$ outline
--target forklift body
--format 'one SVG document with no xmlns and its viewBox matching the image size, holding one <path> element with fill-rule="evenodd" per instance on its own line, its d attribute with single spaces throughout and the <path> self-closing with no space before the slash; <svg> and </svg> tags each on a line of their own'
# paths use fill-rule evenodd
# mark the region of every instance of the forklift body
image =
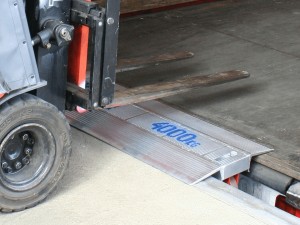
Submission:
<svg viewBox="0 0 300 225">
<path fill-rule="evenodd" d="M 35 57 L 31 42 L 31 38 L 26 17 L 24 5 L 22 0 L 16 1 L 0 1 L 0 11 L 1 17 L 0 30 L 1 34 L 0 45 L 1 50 L 0 53 L 0 94 L 5 94 L 10 92 L 16 90 L 30 86 L 35 85 L 40 82 L 40 80 Z"/>
</svg>

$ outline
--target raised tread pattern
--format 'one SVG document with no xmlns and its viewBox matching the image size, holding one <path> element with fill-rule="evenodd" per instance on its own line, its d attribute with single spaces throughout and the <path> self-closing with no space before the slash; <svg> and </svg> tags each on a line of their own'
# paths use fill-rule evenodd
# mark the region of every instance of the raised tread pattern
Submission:
<svg viewBox="0 0 300 225">
<path fill-rule="evenodd" d="M 25 93 L 24 93 L 9 100 L 0 106 L 0 122 L 4 116 L 11 112 L 11 110 L 18 110 L 19 106 L 21 109 L 25 105 L 33 105 L 35 104 L 42 105 L 57 114 L 64 122 L 68 130 L 68 134 L 71 140 L 72 137 L 71 132 L 71 128 L 65 117 L 63 113 L 58 110 L 55 106 L 35 96 Z M 0 208 L 0 212 L 4 213 L 8 213 L 21 211 L 26 209 L 31 208 L 46 200 L 47 197 L 41 201 L 39 201 L 26 207 L 16 209 L 12 210 L 13 209 Z M 48 196 L 52 193 L 55 188 L 53 188 L 53 189 L 48 195 Z M 68 164 L 67 163 L 66 169 L 68 168 Z M 70 139 L 70 143 L 69 147 L 71 145 L 71 141 Z M 63 175 L 62 177 L 59 179 L 62 179 Z M 71 150 L 70 153 L 68 154 L 71 154 Z"/>
</svg>

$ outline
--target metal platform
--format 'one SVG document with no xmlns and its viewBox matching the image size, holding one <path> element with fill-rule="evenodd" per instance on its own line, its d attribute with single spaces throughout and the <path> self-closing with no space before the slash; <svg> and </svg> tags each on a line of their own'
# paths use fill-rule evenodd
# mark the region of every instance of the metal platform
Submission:
<svg viewBox="0 0 300 225">
<path fill-rule="evenodd" d="M 71 125 L 89 134 L 106 142 L 124 152 L 170 175 L 188 184 L 195 184 L 214 174 L 218 178 L 222 180 L 249 169 L 251 157 L 274 150 L 273 149 L 263 146 L 195 117 L 168 106 L 158 101 L 153 100 L 134 105 L 130 105 L 109 109 L 100 109 L 93 112 L 88 112 L 81 114 L 74 111 L 66 111 L 66 117 Z"/>
</svg>

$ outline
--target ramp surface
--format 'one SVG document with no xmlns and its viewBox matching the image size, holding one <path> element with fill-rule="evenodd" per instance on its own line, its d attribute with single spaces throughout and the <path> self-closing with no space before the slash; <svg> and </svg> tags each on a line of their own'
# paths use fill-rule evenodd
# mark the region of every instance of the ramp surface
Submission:
<svg viewBox="0 0 300 225">
<path fill-rule="evenodd" d="M 104 141 L 134 157 L 188 184 L 195 184 L 214 174 L 219 178 L 223 180 L 236 174 L 249 169 L 251 157 L 271 151 L 272 149 L 253 142 L 242 137 L 183 112 L 157 101 L 150 101 L 134 105 L 129 105 L 111 109 L 100 109 L 93 112 L 88 112 L 81 114 L 77 112 L 66 112 L 67 119 L 71 125 L 91 135 Z"/>
</svg>

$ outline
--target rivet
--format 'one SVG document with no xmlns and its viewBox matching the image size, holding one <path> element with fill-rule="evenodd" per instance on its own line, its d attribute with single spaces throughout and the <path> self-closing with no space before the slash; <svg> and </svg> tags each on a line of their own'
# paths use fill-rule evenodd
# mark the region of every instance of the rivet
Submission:
<svg viewBox="0 0 300 225">
<path fill-rule="evenodd" d="M 102 99 L 102 103 L 103 105 L 107 105 L 108 103 L 108 99 L 106 97 Z"/>
<path fill-rule="evenodd" d="M 112 18 L 108 18 L 107 20 L 107 24 L 110 25 L 114 24 L 114 19 Z"/>
</svg>

